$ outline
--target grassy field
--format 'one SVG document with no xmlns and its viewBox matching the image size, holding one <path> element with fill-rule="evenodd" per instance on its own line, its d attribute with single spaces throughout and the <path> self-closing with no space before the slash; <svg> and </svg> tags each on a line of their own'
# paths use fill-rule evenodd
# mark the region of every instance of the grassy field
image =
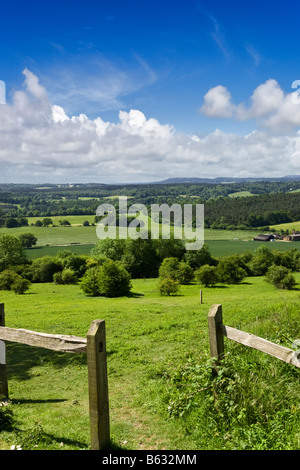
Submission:
<svg viewBox="0 0 300 470">
<path fill-rule="evenodd" d="M 210 429 L 204 415 L 191 423 L 189 415 L 173 419 L 169 414 L 170 403 L 166 397 L 173 392 L 178 383 L 169 380 L 181 367 L 194 361 L 198 364 L 206 365 L 209 355 L 207 316 L 210 306 L 216 303 L 223 304 L 223 323 L 289 346 L 286 338 L 294 339 L 295 314 L 299 316 L 300 297 L 298 289 L 282 292 L 267 284 L 263 278 L 247 278 L 244 284 L 203 289 L 203 304 L 199 305 L 199 285 L 181 286 L 178 296 L 162 297 L 157 292 L 157 279 L 133 280 L 132 296 L 113 299 L 86 297 L 78 286 L 62 286 L 51 284 L 34 284 L 28 293 L 22 296 L 6 291 L 0 291 L 0 301 L 5 303 L 6 326 L 44 332 L 85 336 L 93 319 L 106 320 L 112 446 L 117 449 L 170 449 L 235 449 L 274 448 L 279 445 L 289 448 L 300 449 L 299 428 L 299 393 L 296 400 L 293 392 L 299 391 L 299 370 L 262 353 L 240 346 L 236 348 L 225 341 L 226 351 L 238 361 L 248 349 L 249 384 L 255 383 L 255 397 L 251 399 L 253 409 L 262 409 L 264 399 L 274 412 L 268 415 L 264 428 L 258 430 L 250 423 L 243 425 L 245 438 L 239 441 L 228 423 L 227 431 L 223 433 L 217 419 L 221 419 L 216 410 L 214 432 L 205 431 Z M 69 355 L 9 342 L 7 349 L 10 408 L 17 423 L 14 428 L 2 431 L 0 449 L 9 449 L 11 445 L 21 445 L 23 449 L 76 450 L 90 448 L 86 355 Z M 281 415 L 293 407 L 296 411 L 284 421 Z M 268 373 L 275 382 L 275 390 L 263 381 L 270 380 Z M 240 404 L 240 421 L 245 406 Z M 282 411 L 278 400 L 285 400 Z M 297 281 L 300 282 L 300 274 L 296 274 Z M 201 411 L 201 401 L 196 410 Z M 284 387 L 288 383 L 289 393 Z M 260 371 L 257 377 L 255 367 Z M 286 443 L 282 444 L 283 435 Z"/>
<path fill-rule="evenodd" d="M 296 222 L 286 223 L 278 225 L 275 225 L 271 227 L 278 231 L 282 230 L 286 232 L 287 230 L 291 231 L 293 230 L 300 231 L 300 221 L 298 221 Z"/>
</svg>

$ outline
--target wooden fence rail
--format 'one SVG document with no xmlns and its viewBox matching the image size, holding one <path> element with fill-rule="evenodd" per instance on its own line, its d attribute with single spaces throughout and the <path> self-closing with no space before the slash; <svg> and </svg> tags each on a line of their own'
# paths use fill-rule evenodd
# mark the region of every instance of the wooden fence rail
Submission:
<svg viewBox="0 0 300 470">
<path fill-rule="evenodd" d="M 213 363 L 216 365 L 224 355 L 224 336 L 228 338 L 244 345 L 266 353 L 294 366 L 300 367 L 300 353 L 296 351 L 271 342 L 262 338 L 228 326 L 223 324 L 222 313 L 222 305 L 216 304 L 211 307 L 208 316 L 209 335 L 210 345 L 210 353 Z"/>
<path fill-rule="evenodd" d="M 105 320 L 94 320 L 91 324 L 86 338 L 69 335 L 58 335 L 42 333 L 23 329 L 15 329 L 5 327 L 5 319 L 4 304 L 0 304 L 0 398 L 9 398 L 8 388 L 5 341 L 15 342 L 37 347 L 68 353 L 87 353 L 88 377 L 89 402 L 91 440 L 91 450 L 100 450 L 108 448 L 110 441 L 109 410 L 107 370 Z"/>
</svg>

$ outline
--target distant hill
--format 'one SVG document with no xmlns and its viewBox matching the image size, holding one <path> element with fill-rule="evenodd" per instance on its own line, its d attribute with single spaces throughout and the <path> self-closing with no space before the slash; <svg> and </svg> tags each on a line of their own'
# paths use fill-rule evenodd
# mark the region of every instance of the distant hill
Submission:
<svg viewBox="0 0 300 470">
<path fill-rule="evenodd" d="M 183 178 L 185 177 L 173 178 L 169 178 L 165 180 L 152 183 L 153 184 L 180 184 L 187 183 L 192 184 L 190 183 L 201 184 L 225 184 L 236 183 L 259 182 L 267 181 L 272 182 L 277 182 L 300 181 L 300 175 L 287 175 L 287 176 L 275 178 L 273 177 L 270 178 L 266 177 L 250 177 L 246 178 L 232 177 L 200 178 L 198 177 L 191 177 Z"/>
</svg>

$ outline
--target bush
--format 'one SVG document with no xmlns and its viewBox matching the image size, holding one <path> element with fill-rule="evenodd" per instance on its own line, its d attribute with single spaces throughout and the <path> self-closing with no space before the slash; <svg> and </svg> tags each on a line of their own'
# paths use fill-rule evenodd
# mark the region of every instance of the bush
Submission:
<svg viewBox="0 0 300 470">
<path fill-rule="evenodd" d="M 14 271 L 8 269 L 3 271 L 0 275 L 0 290 L 13 290 L 15 293 L 20 294 L 24 294 L 29 288 L 31 284 L 27 279 L 25 279 L 20 275 Z"/>
<path fill-rule="evenodd" d="M 63 265 L 61 260 L 55 257 L 49 256 L 44 256 L 33 261 L 31 269 L 32 277 L 32 282 L 42 283 L 53 282 L 53 277 L 55 273 L 63 271 Z"/>
<path fill-rule="evenodd" d="M 182 261 L 175 257 L 171 257 L 169 258 L 165 258 L 161 265 L 159 269 L 159 276 L 162 278 L 170 278 L 176 281 L 180 284 L 187 284 L 193 279 L 194 275 L 193 269 L 186 263 Z"/>
<path fill-rule="evenodd" d="M 0 290 L 11 290 L 11 288 L 15 281 L 20 277 L 15 271 L 9 269 L 5 269 L 0 275 Z"/>
<path fill-rule="evenodd" d="M 180 287 L 180 285 L 178 281 L 169 277 L 162 277 L 160 278 L 159 279 L 158 288 L 161 295 L 166 295 L 177 294 L 178 291 Z"/>
<path fill-rule="evenodd" d="M 72 269 L 68 268 L 65 268 L 62 272 L 58 272 L 53 275 L 53 281 L 57 284 L 76 284 L 78 280 L 78 279 L 75 273 Z"/>
<path fill-rule="evenodd" d="M 296 282 L 294 277 L 290 271 L 289 269 L 284 266 L 278 266 L 272 265 L 268 270 L 266 274 L 266 281 L 272 284 L 277 288 L 282 289 L 291 289 L 295 286 Z"/>
<path fill-rule="evenodd" d="M 218 281 L 219 280 L 216 267 L 208 265 L 204 265 L 195 271 L 195 278 L 198 283 L 203 285 L 206 287 L 215 285 Z"/>
<path fill-rule="evenodd" d="M 83 277 L 80 286 L 84 292 L 90 295 L 95 296 L 115 297 L 128 295 L 130 293 L 131 285 L 131 276 L 121 263 L 109 259 L 105 261 L 101 266 L 90 268 Z"/>
<path fill-rule="evenodd" d="M 240 266 L 238 260 L 234 257 L 223 257 L 218 264 L 216 271 L 220 282 L 228 284 L 238 284 L 247 276 L 247 272 Z"/>
<path fill-rule="evenodd" d="M 12 290 L 17 294 L 21 295 L 28 291 L 31 285 L 30 281 L 21 277 L 22 276 L 18 276 L 18 277 L 14 282 L 11 287 L 11 291 Z"/>
</svg>

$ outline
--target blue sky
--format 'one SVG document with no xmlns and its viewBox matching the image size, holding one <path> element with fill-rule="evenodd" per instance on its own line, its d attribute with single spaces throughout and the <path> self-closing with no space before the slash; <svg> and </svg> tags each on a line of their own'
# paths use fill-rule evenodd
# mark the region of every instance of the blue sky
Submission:
<svg viewBox="0 0 300 470">
<path fill-rule="evenodd" d="M 134 181 L 150 181 L 175 176 L 278 176 L 292 173 L 299 174 L 299 106 L 291 84 L 300 78 L 299 51 L 299 29 L 300 3 L 289 0 L 284 2 L 262 1 L 243 2 L 239 0 L 217 1 L 196 0 L 126 1 L 55 1 L 1 1 L 0 79 L 6 83 L 6 105 L 0 105 L 0 145 L 2 140 L 0 155 L 1 182 L 24 179 L 61 181 L 66 179 L 103 182 Z M 11 144 L 13 119 L 17 127 L 18 141 Z M 48 122 L 54 106 L 55 110 L 54 125 Z M 52 142 L 48 141 L 45 135 L 52 135 Z M 53 141 L 60 143 L 53 149 Z M 290 103 L 294 95 L 294 108 Z"/>
</svg>

